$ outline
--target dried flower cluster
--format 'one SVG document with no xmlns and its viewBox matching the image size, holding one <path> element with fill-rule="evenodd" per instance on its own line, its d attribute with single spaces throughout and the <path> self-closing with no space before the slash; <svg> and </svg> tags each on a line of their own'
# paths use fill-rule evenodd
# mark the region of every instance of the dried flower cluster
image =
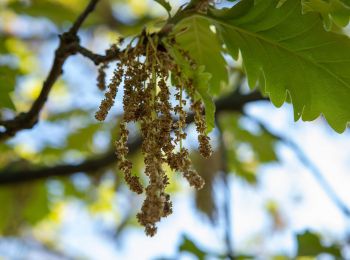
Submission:
<svg viewBox="0 0 350 260">
<path fill-rule="evenodd" d="M 123 82 L 124 88 L 123 104 L 124 114 L 120 124 L 120 137 L 116 144 L 116 151 L 119 161 L 119 168 L 124 172 L 125 180 L 131 190 L 139 194 L 145 192 L 145 198 L 141 210 L 137 215 L 138 222 L 144 226 L 147 235 L 153 236 L 157 231 L 156 223 L 173 212 L 169 194 L 164 191 L 169 183 L 169 179 L 163 168 L 163 164 L 168 164 L 172 170 L 181 172 L 191 185 L 197 189 L 203 188 L 204 182 L 203 178 L 192 168 L 188 150 L 184 148 L 182 142 L 186 137 L 185 129 L 187 113 L 185 109 L 186 102 L 191 101 L 190 108 L 193 112 L 200 146 L 200 153 L 205 157 L 209 157 L 211 153 L 209 138 L 206 134 L 206 126 L 203 114 L 203 105 L 201 101 L 196 95 L 196 90 L 192 80 L 183 75 L 179 66 L 163 45 L 157 42 L 157 37 L 144 34 L 139 39 L 136 46 L 129 45 L 119 60 L 112 79 L 107 88 L 105 96 L 95 116 L 98 120 L 104 121 L 116 98 L 118 86 Z M 132 163 L 127 159 L 128 149 L 127 145 L 128 135 L 127 124 L 130 122 L 139 122 L 142 139 L 142 150 L 145 166 L 145 174 L 149 179 L 148 187 L 144 188 L 140 181 L 139 177 L 132 175 Z M 108 64 L 103 64 L 99 71 L 98 84 L 100 89 L 104 89 L 105 69 Z M 179 50 L 192 67 L 197 66 L 185 51 Z M 173 79 L 175 95 L 173 100 L 170 90 L 170 75 Z"/>
</svg>

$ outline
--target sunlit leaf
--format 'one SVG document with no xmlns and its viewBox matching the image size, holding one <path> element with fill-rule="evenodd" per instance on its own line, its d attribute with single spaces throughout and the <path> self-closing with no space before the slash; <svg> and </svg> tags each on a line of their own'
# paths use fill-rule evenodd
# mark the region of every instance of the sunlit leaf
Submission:
<svg viewBox="0 0 350 260">
<path fill-rule="evenodd" d="M 206 19 L 202 17 L 192 16 L 192 17 L 185 19 L 178 24 L 175 29 L 176 40 L 183 49 L 187 50 L 192 58 L 196 61 L 199 66 L 205 66 L 205 71 L 210 73 L 212 76 L 209 82 L 209 93 L 217 95 L 220 91 L 221 82 L 227 82 L 228 79 L 225 61 L 221 53 L 221 46 L 215 33 L 210 28 L 210 22 Z"/>
<path fill-rule="evenodd" d="M 346 26 L 349 22 L 350 14 L 350 1 L 344 0 L 302 0 L 303 11 L 306 13 L 309 12 L 316 12 L 320 13 L 324 21 L 325 26 L 328 30 L 332 28 L 332 23 L 335 22 L 338 26 L 342 26 L 342 27 Z"/>
<path fill-rule="evenodd" d="M 288 0 L 280 8 L 276 8 L 277 0 L 256 1 L 250 0 L 243 0 L 231 9 L 213 12 L 212 21 L 217 24 L 217 29 L 226 45 L 228 50 L 233 57 L 237 58 L 240 51 L 241 53 L 249 84 L 253 88 L 259 82 L 263 91 L 267 93 L 275 106 L 279 107 L 285 102 L 288 94 L 290 95 L 294 109 L 295 120 L 301 118 L 305 121 L 311 121 L 315 119 L 322 113 L 332 128 L 339 132 L 343 132 L 350 119 L 350 40 L 347 36 L 325 31 L 322 22 L 317 14 L 309 13 L 303 15 L 300 1 Z"/>
</svg>

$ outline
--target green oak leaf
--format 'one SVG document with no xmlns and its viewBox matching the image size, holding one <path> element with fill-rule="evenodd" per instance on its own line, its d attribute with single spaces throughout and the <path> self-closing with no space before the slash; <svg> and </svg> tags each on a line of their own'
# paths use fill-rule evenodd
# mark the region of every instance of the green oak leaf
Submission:
<svg viewBox="0 0 350 260">
<path fill-rule="evenodd" d="M 301 118 L 305 121 L 313 121 L 322 113 L 332 128 L 339 133 L 344 131 L 350 118 L 350 38 L 344 35 L 325 31 L 320 17 L 315 13 L 302 14 L 302 6 L 300 1 L 288 0 L 277 9 L 278 0 L 243 0 L 230 9 L 211 11 L 211 19 L 216 24 L 217 30 L 226 46 L 229 53 L 235 58 L 241 53 L 249 84 L 252 89 L 259 83 L 262 90 L 268 94 L 273 104 L 278 107 L 282 106 L 288 95 L 292 100 L 295 120 Z"/>
<path fill-rule="evenodd" d="M 196 62 L 199 66 L 204 65 L 206 71 L 212 74 L 212 77 L 209 82 L 209 93 L 216 95 L 220 93 L 220 87 L 222 82 L 227 82 L 228 76 L 227 74 L 226 63 L 221 53 L 222 49 L 219 41 L 215 33 L 210 28 L 211 23 L 204 17 L 192 16 L 181 21 L 174 29 L 176 40 L 182 49 L 185 49 Z"/>
<path fill-rule="evenodd" d="M 329 1 L 323 0 L 302 0 L 303 13 L 312 12 L 316 12 L 320 14 L 323 18 L 326 29 L 329 30 L 331 29 L 333 22 L 337 25 L 341 27 L 345 26 L 349 23 L 350 13 L 350 0 L 327 0 Z"/>
</svg>

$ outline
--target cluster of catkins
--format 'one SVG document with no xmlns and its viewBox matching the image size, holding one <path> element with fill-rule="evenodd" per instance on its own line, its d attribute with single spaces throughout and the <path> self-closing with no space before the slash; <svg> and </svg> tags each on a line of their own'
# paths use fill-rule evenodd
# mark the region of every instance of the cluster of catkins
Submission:
<svg viewBox="0 0 350 260">
<path fill-rule="evenodd" d="M 185 109 L 186 102 L 191 101 L 190 108 L 193 114 L 198 136 L 200 153 L 205 157 L 209 157 L 212 151 L 209 142 L 209 138 L 206 134 L 206 124 L 204 119 L 202 102 L 196 95 L 196 90 L 191 78 L 185 78 L 179 66 L 163 45 L 157 42 L 157 38 L 147 35 L 142 35 L 135 46 L 129 45 L 120 56 L 111 81 L 107 87 L 104 98 L 95 116 L 97 120 L 104 121 L 115 100 L 118 87 L 123 83 L 124 89 L 123 104 L 124 114 L 120 124 L 120 136 L 116 143 L 116 152 L 119 163 L 119 169 L 124 172 L 125 180 L 131 190 L 139 194 L 145 192 L 145 198 L 141 210 L 137 215 L 138 222 L 144 226 L 147 235 L 153 236 L 157 231 L 156 223 L 173 212 L 169 194 L 164 191 L 169 182 L 169 178 L 163 168 L 163 164 L 168 164 L 172 170 L 179 172 L 188 180 L 189 184 L 197 189 L 201 189 L 205 183 L 202 177 L 192 168 L 188 150 L 182 146 L 182 142 L 186 137 L 185 129 L 187 113 Z M 132 174 L 132 163 L 127 159 L 128 149 L 128 130 L 126 125 L 130 122 L 138 122 L 142 138 L 142 150 L 145 166 L 145 174 L 149 180 L 148 186 L 144 188 L 138 177 Z M 99 70 L 98 85 L 100 89 L 105 89 L 105 75 L 104 70 L 108 64 L 103 64 Z M 194 69 L 196 65 L 186 52 L 178 49 L 185 59 Z M 170 87 L 173 87 L 175 92 L 175 100 L 171 101 Z M 176 48 L 176 43 L 172 41 L 172 47 Z M 172 76 L 173 86 L 169 83 Z"/>
</svg>

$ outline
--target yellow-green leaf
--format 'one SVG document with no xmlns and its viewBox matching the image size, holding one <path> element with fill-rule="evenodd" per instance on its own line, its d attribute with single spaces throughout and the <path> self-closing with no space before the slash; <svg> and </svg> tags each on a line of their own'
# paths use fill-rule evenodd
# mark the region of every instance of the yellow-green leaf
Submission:
<svg viewBox="0 0 350 260">
<path fill-rule="evenodd" d="M 314 120 L 322 113 L 333 129 L 340 133 L 344 131 L 350 118 L 350 38 L 344 35 L 325 31 L 322 21 L 318 15 L 314 13 L 302 14 L 301 1 L 287 0 L 281 7 L 277 8 L 279 0 L 243 0 L 230 10 L 216 11 L 211 18 L 216 23 L 218 31 L 232 56 L 237 57 L 239 52 L 241 53 L 249 84 L 252 89 L 259 83 L 262 90 L 268 94 L 273 104 L 279 108 L 286 101 L 287 95 L 290 95 L 294 109 L 295 120 L 302 118 L 305 122 Z M 233 13 L 236 8 L 240 8 L 244 11 L 228 17 L 227 12 Z"/>
</svg>

